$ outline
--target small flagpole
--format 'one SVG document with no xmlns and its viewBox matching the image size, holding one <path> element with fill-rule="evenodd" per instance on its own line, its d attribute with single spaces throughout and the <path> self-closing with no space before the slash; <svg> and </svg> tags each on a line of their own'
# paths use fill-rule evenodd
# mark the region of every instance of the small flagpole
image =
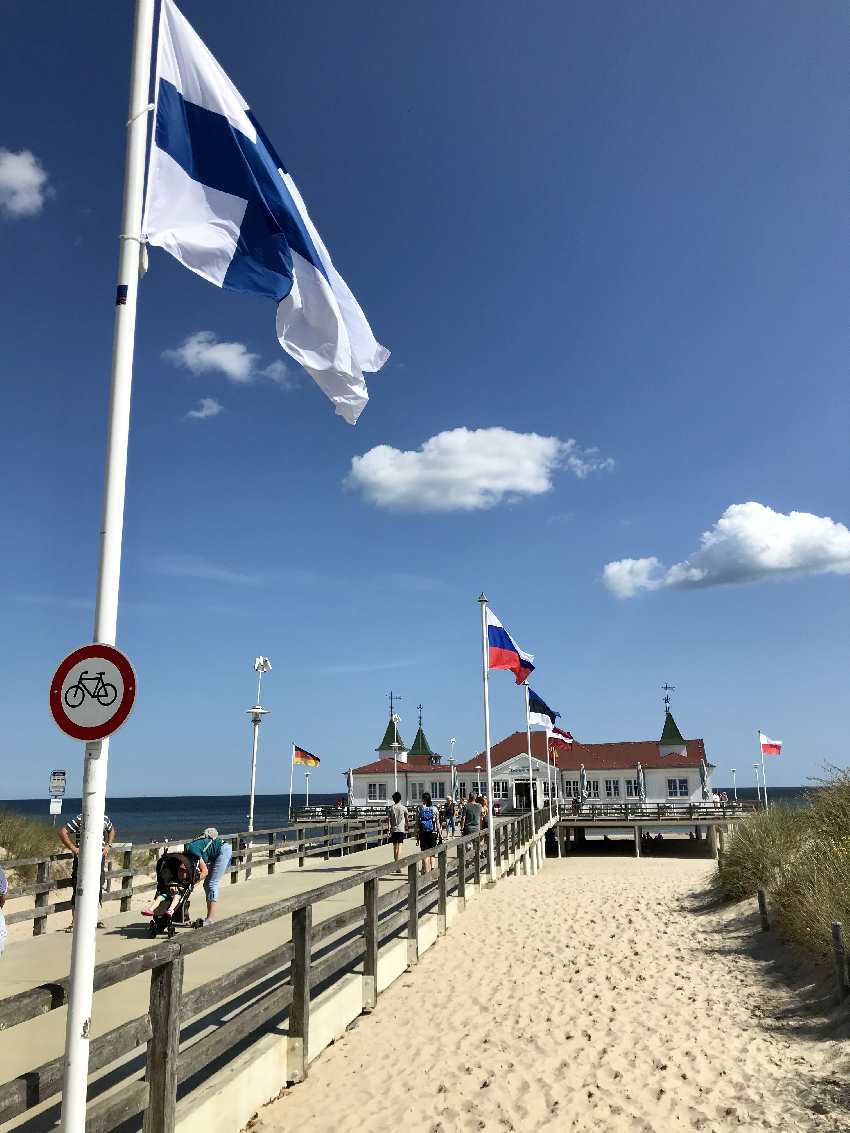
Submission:
<svg viewBox="0 0 850 1133">
<path fill-rule="evenodd" d="M 293 741 L 291 751 L 291 767 L 289 791 L 289 798 L 288 821 L 291 822 L 292 816 L 292 798 L 294 775 L 294 768 L 295 746 Z"/>
<path fill-rule="evenodd" d="M 94 642 L 114 645 L 116 639 L 138 283 L 141 258 L 141 233 L 155 0 L 136 0 L 125 157 L 125 168 L 112 359 L 111 386 L 94 633 Z M 83 1133 L 85 1123 L 100 873 L 102 858 L 102 831 L 105 808 L 109 738 L 86 744 L 82 793 L 82 820 L 76 902 L 71 953 L 62 1094 L 61 1128 L 66 1133 Z"/>
<path fill-rule="evenodd" d="M 489 702 L 489 666 L 486 613 L 487 609 L 487 596 L 482 592 L 478 599 L 481 610 L 483 683 L 485 757 L 486 763 L 488 798 L 491 809 L 493 804 Z M 488 874 L 491 884 L 494 876 L 495 847 L 494 830 L 494 817 L 491 812 L 488 816 Z"/>
<path fill-rule="evenodd" d="M 755 780 L 757 791 L 757 803 L 759 807 L 762 805 L 761 786 L 759 776 L 759 766 L 758 762 L 754 762 L 753 766 L 755 774 Z"/>
<path fill-rule="evenodd" d="M 765 768 L 763 746 L 761 742 L 761 732 L 759 729 L 759 744 L 761 756 L 761 765 L 763 790 L 764 806 L 765 810 L 769 809 L 767 794 Z"/>
<path fill-rule="evenodd" d="M 309 769 L 305 769 L 305 786 L 306 804 L 306 808 L 309 809 L 309 776 L 310 774 Z"/>
<path fill-rule="evenodd" d="M 534 784 L 531 745 L 530 714 L 529 701 L 528 680 L 523 681 L 525 707 L 529 772 L 529 788 L 531 827 L 532 837 L 534 836 L 535 830 Z"/>
<path fill-rule="evenodd" d="M 550 732 L 547 727 L 545 734 L 546 738 L 545 744 L 547 765 L 547 781 L 549 793 L 549 803 L 550 821 L 553 816 L 552 778 L 551 771 L 552 756 L 550 750 L 549 742 L 550 738 Z"/>
</svg>

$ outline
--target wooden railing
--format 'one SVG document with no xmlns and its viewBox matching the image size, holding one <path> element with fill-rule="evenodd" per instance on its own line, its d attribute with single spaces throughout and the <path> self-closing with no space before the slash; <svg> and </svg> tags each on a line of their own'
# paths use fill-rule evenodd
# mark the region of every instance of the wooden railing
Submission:
<svg viewBox="0 0 850 1133">
<path fill-rule="evenodd" d="M 297 859 L 300 868 L 310 858 L 354 853 L 383 843 L 386 839 L 386 818 L 364 817 L 337 821 L 300 823 L 280 827 L 223 836 L 233 849 L 229 881 L 236 884 L 242 875 L 249 881 L 253 871 L 265 867 L 264 874 L 274 874 L 278 864 Z M 7 925 L 32 920 L 34 937 L 45 933 L 50 915 L 67 911 L 71 908 L 70 894 L 64 896 L 71 888 L 70 869 L 74 854 L 67 851 L 47 856 L 2 861 L 5 870 L 35 870 L 35 878 L 9 888 L 6 901 L 33 896 L 33 906 L 6 912 Z M 150 880 L 157 858 L 175 846 L 182 847 L 182 841 L 137 844 L 121 842 L 113 845 L 107 868 L 103 902 L 119 901 L 119 912 L 129 911 L 132 897 L 155 890 L 155 883 Z M 61 897 L 51 902 L 51 894 Z"/>
<path fill-rule="evenodd" d="M 439 932 L 445 932 L 448 897 L 454 893 L 462 910 L 470 885 L 479 886 L 488 868 L 487 831 L 444 842 L 432 850 L 404 855 L 397 863 L 388 862 L 176 938 L 156 942 L 136 952 L 96 966 L 93 980 L 96 993 L 150 971 L 148 1011 L 91 1041 L 90 1072 L 108 1070 L 108 1076 L 89 1085 L 90 1094 L 106 1094 L 88 1103 L 87 1133 L 105 1133 L 143 1112 L 146 1133 L 174 1133 L 178 1088 L 245 1039 L 276 1027 L 287 1017 L 290 1082 L 306 1079 L 310 1050 L 310 1012 L 312 992 L 362 964 L 365 1011 L 376 1006 L 379 948 L 391 939 L 406 936 L 408 964 L 418 961 L 420 920 L 425 913 L 437 914 Z M 183 987 L 185 960 L 194 953 L 285 917 L 291 920 L 291 940 L 187 992 Z M 61 1087 L 64 1058 L 60 1056 L 0 1086 L 0 1124 L 56 1096 Z M 529 852 L 532 841 L 543 838 L 549 813 L 541 810 L 534 840 L 529 815 L 498 822 L 495 828 L 495 858 L 490 880 L 495 882 Z M 0 1000 L 0 1031 L 15 1027 L 67 1004 L 67 977 Z M 362 888 L 362 900 L 354 907 L 314 924 L 313 909 L 320 901 Z M 125 1060 L 146 1044 L 143 1075 Z M 420 865 L 425 857 L 437 857 L 437 869 L 421 876 Z M 215 1030 L 197 1040 L 199 1027 L 215 1024 Z M 237 999 L 250 987 L 247 1006 Z M 114 1078 L 123 1074 L 129 1078 L 116 1087 Z"/>
<path fill-rule="evenodd" d="M 633 823 L 641 820 L 662 821 L 666 819 L 676 821 L 725 820 L 753 813 L 758 809 L 755 803 L 742 801 L 722 803 L 702 802 L 643 802 L 637 801 L 615 802 L 587 799 L 575 810 L 573 800 L 561 800 L 559 807 L 559 817 L 567 819 L 580 819 L 590 822 L 600 819 L 610 820 L 616 818 Z"/>
</svg>

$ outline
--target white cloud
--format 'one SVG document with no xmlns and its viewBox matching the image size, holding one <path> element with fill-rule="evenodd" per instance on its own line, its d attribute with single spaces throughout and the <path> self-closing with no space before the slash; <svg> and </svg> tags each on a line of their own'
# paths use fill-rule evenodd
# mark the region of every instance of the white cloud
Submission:
<svg viewBox="0 0 850 1133">
<path fill-rule="evenodd" d="M 225 567 L 196 555 L 175 552 L 161 555 L 156 559 L 153 565 L 157 573 L 174 578 L 186 578 L 240 585 L 259 585 L 263 580 L 262 576 Z"/>
<path fill-rule="evenodd" d="M 553 474 L 563 467 L 582 479 L 594 471 L 613 468 L 613 461 L 599 456 L 596 449 L 583 449 L 572 439 L 565 441 L 532 433 L 518 433 L 499 427 L 475 430 L 461 427 L 435 435 L 415 451 L 402 451 L 387 445 L 380 445 L 353 459 L 346 485 L 360 490 L 368 500 L 382 507 L 416 511 L 467 511 L 490 508 L 504 500 L 541 494 L 551 490 Z"/>
<path fill-rule="evenodd" d="M 220 372 L 232 382 L 242 384 L 252 381 L 255 375 L 255 368 L 260 356 L 249 351 L 244 344 L 237 342 L 219 342 L 212 331 L 199 331 L 188 336 L 180 347 L 163 352 L 163 357 L 177 365 L 182 366 L 197 375 L 210 372 Z"/>
<path fill-rule="evenodd" d="M 36 215 L 43 208 L 46 198 L 53 193 L 48 183 L 48 175 L 38 159 L 31 151 L 23 150 L 16 153 L 0 147 L 0 213 L 15 218 L 19 218 Z"/>
<path fill-rule="evenodd" d="M 191 410 L 185 416 L 191 419 L 205 419 L 219 415 L 223 411 L 223 407 L 217 399 L 213 398 L 201 398 L 198 408 Z"/>
<path fill-rule="evenodd" d="M 603 582 L 618 598 L 630 598 L 640 591 L 670 588 L 686 589 L 824 573 L 850 574 L 850 529 L 830 518 L 803 512 L 780 513 L 758 502 L 730 505 L 712 528 L 702 534 L 699 549 L 684 560 L 666 569 L 656 556 L 608 562 L 603 571 Z"/>
</svg>

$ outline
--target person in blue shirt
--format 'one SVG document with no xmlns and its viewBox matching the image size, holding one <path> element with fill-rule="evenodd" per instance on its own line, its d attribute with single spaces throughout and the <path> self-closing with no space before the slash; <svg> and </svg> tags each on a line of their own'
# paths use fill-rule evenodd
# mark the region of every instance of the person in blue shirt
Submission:
<svg viewBox="0 0 850 1133">
<path fill-rule="evenodd" d="M 207 899 L 207 912 L 202 924 L 209 925 L 215 920 L 219 895 L 219 885 L 230 863 L 232 855 L 232 848 L 229 842 L 224 841 L 219 837 L 218 830 L 214 827 L 207 827 L 201 836 L 185 844 L 185 852 L 204 862 L 209 870 L 203 884 Z"/>
</svg>

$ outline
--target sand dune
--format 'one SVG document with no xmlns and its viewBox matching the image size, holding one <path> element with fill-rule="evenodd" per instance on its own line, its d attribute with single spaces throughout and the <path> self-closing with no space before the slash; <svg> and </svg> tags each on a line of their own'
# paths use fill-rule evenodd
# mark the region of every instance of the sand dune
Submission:
<svg viewBox="0 0 850 1133">
<path fill-rule="evenodd" d="M 382 996 L 376 1009 L 312 1064 L 310 1078 L 261 1111 L 251 1133 L 291 1130 L 456 1133 L 484 1131 L 571 1131 L 601 1133 L 776 1130 L 780 1133 L 850 1130 L 846 1011 L 830 1007 L 828 976 L 805 986 L 812 970 L 758 931 L 750 908 L 701 911 L 697 899 L 711 868 L 705 861 L 575 857 L 549 863 L 538 877 L 509 879 L 470 907 L 448 934 Z"/>
</svg>

